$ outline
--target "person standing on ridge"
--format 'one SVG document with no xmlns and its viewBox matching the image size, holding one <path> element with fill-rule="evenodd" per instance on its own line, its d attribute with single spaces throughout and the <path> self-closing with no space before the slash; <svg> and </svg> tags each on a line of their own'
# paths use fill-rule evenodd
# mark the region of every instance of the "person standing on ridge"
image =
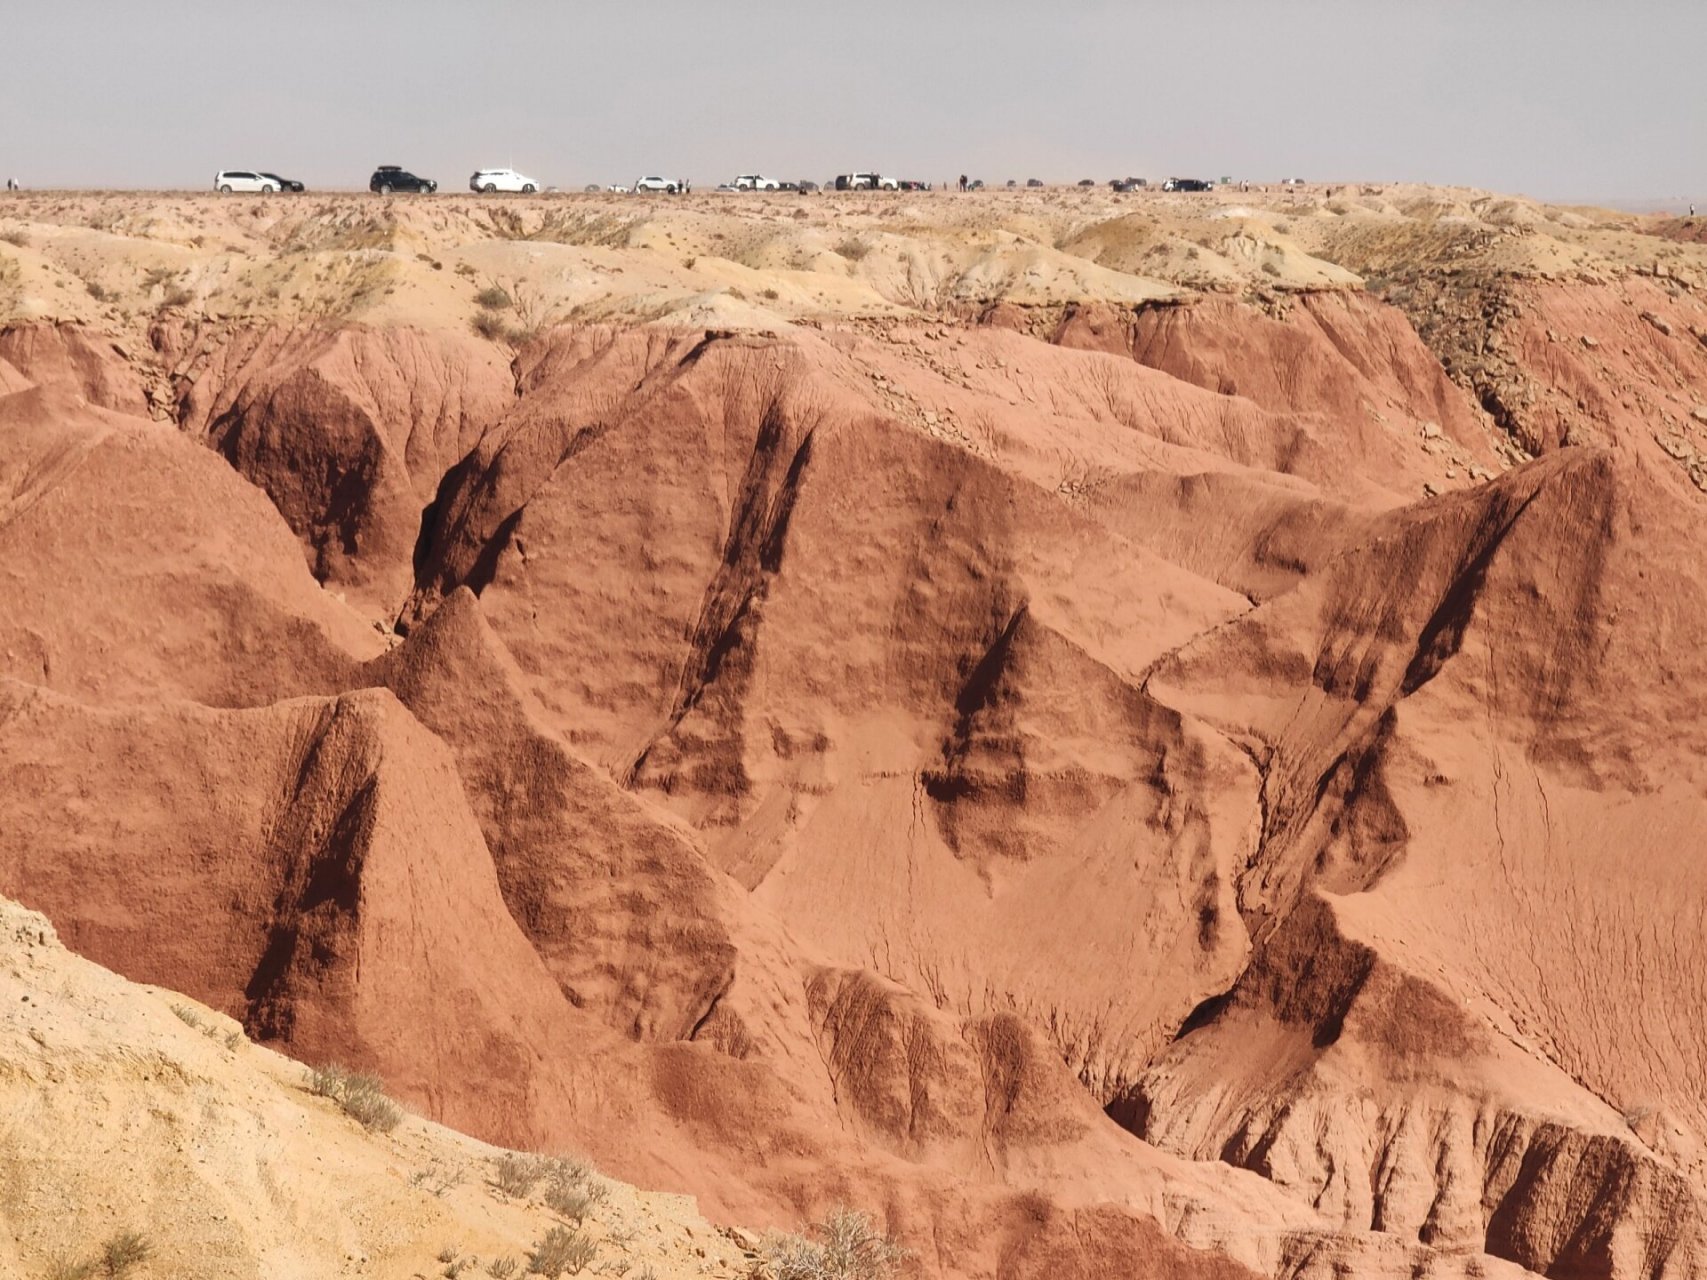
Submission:
<svg viewBox="0 0 1707 1280">
<path fill-rule="evenodd" d="M 968 175 L 962 174 L 959 179 L 959 190 L 963 193 L 967 192 L 968 184 Z"/>
</svg>

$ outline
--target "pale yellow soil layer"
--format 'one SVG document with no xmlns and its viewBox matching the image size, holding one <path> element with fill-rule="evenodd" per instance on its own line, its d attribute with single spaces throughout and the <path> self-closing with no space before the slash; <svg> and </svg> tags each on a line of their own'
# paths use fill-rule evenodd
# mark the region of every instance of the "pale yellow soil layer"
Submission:
<svg viewBox="0 0 1707 1280">
<path fill-rule="evenodd" d="M 150 1257 L 130 1274 L 142 1278 L 308 1280 L 337 1276 L 410 1277 L 454 1274 L 485 1276 L 493 1261 L 510 1257 L 524 1274 L 529 1251 L 555 1226 L 576 1227 L 542 1204 L 543 1183 L 527 1197 L 506 1197 L 494 1183 L 501 1151 L 409 1114 L 389 1135 L 368 1131 L 308 1088 L 308 1069 L 248 1041 L 235 1021 L 177 993 L 133 984 L 64 950 L 46 918 L 0 898 L 0 1277 L 51 1277 L 98 1256 L 106 1243 L 125 1231 L 141 1235 Z M 598 1249 L 582 1274 L 732 1277 L 749 1269 L 740 1246 L 702 1220 L 689 1197 L 646 1193 L 592 1173 L 608 1192 L 579 1229 Z"/>
<path fill-rule="evenodd" d="M 998 302 L 1041 307 L 1088 300 L 1130 305 L 1200 292 L 1261 297 L 1299 290 L 1343 288 L 1431 267 L 1534 275 L 1536 279 L 1606 281 L 1632 271 L 1707 279 L 1707 245 L 1655 237 L 1659 219 L 1554 206 L 1466 189 L 1369 185 L 1199 194 L 1116 194 L 1104 189 L 662 197 L 595 195 L 382 197 L 343 193 L 264 197 L 142 193 L 27 193 L 0 202 L 0 321 L 75 320 L 112 331 L 141 330 L 162 314 L 198 322 L 244 318 L 468 328 L 483 290 L 502 290 L 509 298 L 490 329 L 500 343 L 571 321 L 616 320 L 763 328 L 837 316 L 976 311 Z"/>
</svg>

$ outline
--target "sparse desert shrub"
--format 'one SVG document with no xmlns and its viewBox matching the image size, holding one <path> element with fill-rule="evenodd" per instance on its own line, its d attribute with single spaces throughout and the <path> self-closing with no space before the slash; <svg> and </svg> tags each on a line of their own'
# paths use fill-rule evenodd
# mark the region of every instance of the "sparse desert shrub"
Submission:
<svg viewBox="0 0 1707 1280">
<path fill-rule="evenodd" d="M 138 1232 L 126 1231 L 115 1234 L 107 1240 L 101 1250 L 99 1264 L 101 1273 L 112 1278 L 126 1275 L 150 1256 L 151 1250 L 146 1238 Z"/>
<path fill-rule="evenodd" d="M 487 1274 L 497 1280 L 508 1280 L 516 1275 L 520 1267 L 520 1261 L 513 1257 L 496 1257 L 488 1262 L 485 1269 Z"/>
<path fill-rule="evenodd" d="M 529 1195 L 546 1172 L 546 1163 L 538 1158 L 517 1153 L 507 1153 L 497 1161 L 494 1170 L 494 1184 L 504 1195 L 514 1198 L 523 1198 Z"/>
<path fill-rule="evenodd" d="M 97 301 L 107 301 L 111 295 L 108 290 L 97 281 L 87 281 L 86 286 L 87 293 Z"/>
<path fill-rule="evenodd" d="M 1281 274 L 1279 267 L 1271 260 L 1263 262 L 1261 269 L 1264 274 L 1276 277 Z"/>
<path fill-rule="evenodd" d="M 871 252 L 871 246 L 863 240 L 851 236 L 844 239 L 835 246 L 835 252 L 850 261 L 859 262 Z"/>
<path fill-rule="evenodd" d="M 865 1214 L 848 1208 L 836 1208 L 813 1228 L 818 1240 L 799 1234 L 772 1235 L 762 1244 L 762 1272 L 770 1280 L 886 1280 L 895 1275 L 906 1251 L 874 1227 Z"/>
<path fill-rule="evenodd" d="M 478 306 L 491 310 L 498 310 L 510 308 L 513 304 L 513 300 L 508 292 L 498 285 L 489 285 L 481 290 L 476 294 L 475 301 Z"/>
<path fill-rule="evenodd" d="M 28 235 L 23 230 L 10 229 L 0 233 L 0 240 L 19 248 L 27 247 L 30 242 Z"/>
<path fill-rule="evenodd" d="M 193 293 L 181 285 L 176 285 L 166 291 L 162 301 L 163 308 L 185 307 L 193 300 Z"/>
<path fill-rule="evenodd" d="M 588 1182 L 598 1173 L 589 1160 L 577 1155 L 561 1155 L 545 1161 L 544 1173 L 555 1185 L 575 1185 Z"/>
<path fill-rule="evenodd" d="M 409 1178 L 410 1185 L 427 1191 L 435 1197 L 441 1197 L 464 1181 L 466 1176 L 466 1165 L 453 1165 L 436 1158 L 431 1160 L 427 1168 L 414 1171 Z"/>
<path fill-rule="evenodd" d="M 778 291 L 773 288 L 767 288 L 761 291 L 760 296 L 769 301 L 774 301 L 778 300 L 780 296 Z"/>
<path fill-rule="evenodd" d="M 95 1274 L 97 1264 L 93 1261 L 61 1258 L 50 1263 L 44 1274 L 45 1280 L 87 1280 Z"/>
<path fill-rule="evenodd" d="M 337 1064 L 328 1064 L 311 1069 L 309 1084 L 311 1092 L 336 1102 L 345 1113 L 369 1130 L 389 1133 L 401 1122 L 403 1111 L 384 1094 L 382 1082 L 375 1076 L 351 1071 Z"/>
<path fill-rule="evenodd" d="M 580 1225 L 591 1211 L 608 1197 L 609 1188 L 597 1179 L 593 1167 L 586 1160 L 572 1156 L 562 1156 L 549 1162 L 546 1171 L 548 1185 L 543 1198 L 548 1208 Z"/>
<path fill-rule="evenodd" d="M 473 317 L 471 324 L 475 333 L 484 338 L 495 341 L 505 338 L 508 332 L 508 326 L 500 315 L 490 310 L 482 310 Z"/>
<path fill-rule="evenodd" d="M 583 1223 L 594 1202 L 589 1187 L 551 1185 L 543 1196 L 547 1207 L 567 1219 L 571 1219 L 578 1225 Z"/>
<path fill-rule="evenodd" d="M 201 1029 L 202 1021 L 197 1012 L 190 1006 L 183 1004 L 175 1003 L 171 1007 L 173 1013 L 180 1021 L 193 1029 Z"/>
<path fill-rule="evenodd" d="M 564 1274 L 579 1274 L 596 1256 L 597 1251 L 594 1243 L 579 1231 L 560 1226 L 553 1226 L 528 1254 L 528 1273 L 544 1276 L 551 1280 Z"/>
<path fill-rule="evenodd" d="M 1278 234 L 1285 235 L 1290 234 L 1291 228 L 1289 222 L 1281 221 L 1274 224 L 1274 229 Z"/>
</svg>

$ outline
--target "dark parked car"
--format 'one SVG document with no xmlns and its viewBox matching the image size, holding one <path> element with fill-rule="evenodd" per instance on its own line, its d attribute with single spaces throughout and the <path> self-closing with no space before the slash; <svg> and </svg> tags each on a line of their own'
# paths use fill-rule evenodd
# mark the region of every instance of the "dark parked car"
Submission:
<svg viewBox="0 0 1707 1280">
<path fill-rule="evenodd" d="M 1045 185 L 1042 180 L 1034 178 L 1029 178 L 1025 184 L 1027 188 L 1041 188 Z"/>
<path fill-rule="evenodd" d="M 437 188 L 437 181 L 419 177 L 397 166 L 383 165 L 377 167 L 370 180 L 370 191 L 384 195 L 395 192 L 433 193 Z"/>
<path fill-rule="evenodd" d="M 300 181 L 282 177 L 274 173 L 262 172 L 260 176 L 269 179 L 277 184 L 280 192 L 294 192 L 299 193 L 305 190 L 304 184 Z"/>
<path fill-rule="evenodd" d="M 1080 181 L 1076 184 L 1081 187 L 1094 187 L 1096 184 L 1094 180 L 1089 178 L 1078 180 Z"/>
<path fill-rule="evenodd" d="M 902 191 L 927 191 L 931 189 L 931 183 L 918 180 L 900 180 L 898 189 Z"/>
<path fill-rule="evenodd" d="M 1121 179 L 1112 180 L 1110 184 L 1113 191 L 1118 192 L 1131 192 L 1147 188 L 1147 181 L 1142 178 L 1129 177 Z"/>
<path fill-rule="evenodd" d="M 801 180 L 797 185 L 798 191 L 802 193 L 811 193 L 820 191 L 820 184 L 809 180 Z"/>
<path fill-rule="evenodd" d="M 1166 191 L 1187 192 L 1207 192 L 1214 190 L 1214 184 L 1208 181 L 1183 178 L 1170 178 L 1163 185 L 1162 190 Z"/>
</svg>

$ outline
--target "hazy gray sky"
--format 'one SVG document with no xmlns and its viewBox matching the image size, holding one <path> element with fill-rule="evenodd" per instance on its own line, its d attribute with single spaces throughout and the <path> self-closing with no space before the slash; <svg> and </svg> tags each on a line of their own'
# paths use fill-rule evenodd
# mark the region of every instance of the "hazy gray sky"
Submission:
<svg viewBox="0 0 1707 1280">
<path fill-rule="evenodd" d="M 1707 3 L 1702 0 L 1179 0 L 1148 2 L 973 0 L 629 0 L 270 0 L 0 0 L 0 170 L 33 186 L 208 186 L 219 167 L 270 167 L 322 188 L 363 186 L 374 163 L 399 163 L 456 188 L 475 167 L 512 163 L 545 183 L 571 187 L 664 172 L 709 187 L 742 171 L 821 179 L 856 167 L 936 181 L 964 171 L 991 181 L 1144 175 L 1405 179 L 1472 184 L 1556 199 L 1707 196 Z"/>
</svg>

